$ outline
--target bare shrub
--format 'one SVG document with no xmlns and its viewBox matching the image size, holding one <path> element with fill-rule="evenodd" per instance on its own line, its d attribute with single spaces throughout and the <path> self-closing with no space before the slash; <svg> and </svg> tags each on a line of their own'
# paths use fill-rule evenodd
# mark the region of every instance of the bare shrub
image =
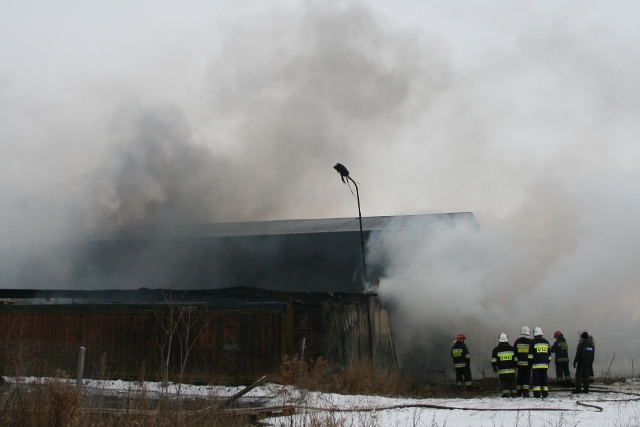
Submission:
<svg viewBox="0 0 640 427">
<path fill-rule="evenodd" d="M 371 359 L 367 359 L 358 364 L 353 365 L 340 370 L 332 367 L 330 363 L 320 357 L 307 363 L 300 360 L 298 355 L 290 357 L 285 355 L 281 365 L 280 374 L 273 379 L 281 384 L 294 385 L 312 390 L 345 394 L 366 394 L 390 396 L 395 395 L 410 395 L 410 385 L 403 375 L 397 371 L 376 369 Z"/>
<path fill-rule="evenodd" d="M 72 425 L 77 416 L 79 408 L 79 395 L 76 389 L 67 383 L 56 380 L 47 380 L 34 384 L 19 384 L 12 389 L 8 398 L 3 406 L 1 417 L 3 426 L 44 426 L 59 427 Z"/>
<path fill-rule="evenodd" d="M 388 396 L 395 395 L 406 395 L 409 389 L 408 383 L 400 372 L 389 370 L 380 370 L 376 369 L 371 359 L 366 359 L 360 363 L 350 366 L 335 374 L 332 381 L 333 391 L 345 394 L 359 394 L 382 395 Z"/>
</svg>

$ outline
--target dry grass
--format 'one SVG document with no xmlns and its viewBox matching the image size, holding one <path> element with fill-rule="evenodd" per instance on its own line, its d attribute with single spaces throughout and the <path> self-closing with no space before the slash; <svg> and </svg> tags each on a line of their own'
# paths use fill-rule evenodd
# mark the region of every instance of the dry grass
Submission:
<svg viewBox="0 0 640 427">
<path fill-rule="evenodd" d="M 81 395 L 79 391 L 63 372 L 51 368 L 51 364 L 39 359 L 30 360 L 29 354 L 36 354 L 30 346 L 37 344 L 20 341 L 10 349 L 5 349 L 2 356 L 6 374 L 16 379 L 38 366 L 37 373 L 43 375 L 39 381 L 7 384 L 0 386 L 0 425 L 33 427 L 118 426 L 149 426 L 153 427 L 178 426 L 239 426 L 256 425 L 256 416 L 229 410 L 221 405 L 219 396 L 210 396 L 196 400 L 182 396 L 148 393 L 145 385 L 145 366 L 141 367 L 138 389 L 125 392 L 116 398 L 109 390 L 100 389 L 89 395 Z M 303 397 L 308 390 L 330 393 L 389 396 L 448 397 L 453 394 L 448 386 L 426 386 L 422 384 L 414 384 L 398 372 L 377 370 L 369 359 L 350 367 L 338 369 L 322 358 L 302 362 L 298 357 L 284 358 L 279 376 L 269 380 L 285 384 L 294 385 Z M 334 413 L 322 414 L 318 413 L 306 419 L 304 425 L 341 426 L 346 422 L 345 415 Z M 103 363 L 99 373 L 102 379 L 110 378 L 107 365 Z M 360 425 L 373 425 L 369 419 L 363 420 Z M 279 418 L 294 420 L 293 416 Z"/>
<path fill-rule="evenodd" d="M 307 362 L 303 362 L 296 356 L 291 358 L 285 357 L 282 364 L 280 375 L 273 379 L 282 384 L 294 385 L 301 388 L 329 393 L 375 395 L 384 396 L 406 396 L 415 394 L 415 390 L 410 383 L 400 372 L 388 370 L 377 370 L 370 359 L 365 360 L 360 363 L 341 369 L 336 368 L 321 358 Z"/>
<path fill-rule="evenodd" d="M 60 379 L 48 379 L 35 383 L 14 384 L 3 390 L 3 402 L 0 412 L 0 426 L 39 427 L 45 426 L 58 427 L 93 426 L 97 427 L 118 426 L 149 426 L 153 427 L 186 426 L 246 426 L 249 422 L 249 416 L 234 413 L 218 406 L 215 397 L 197 401 L 165 397 L 152 403 L 142 395 L 130 393 L 116 402 L 107 403 L 103 396 L 97 396 L 90 399 L 82 399 L 76 387 Z"/>
<path fill-rule="evenodd" d="M 72 421 L 78 412 L 79 406 L 79 395 L 75 389 L 59 381 L 43 381 L 29 386 L 18 385 L 10 390 L 2 408 L 0 419 L 5 426 L 50 426 L 55 427 L 72 425 Z"/>
<path fill-rule="evenodd" d="M 427 383 L 421 380 L 411 379 L 397 371 L 377 370 L 370 359 L 364 361 L 356 365 L 341 369 L 337 369 L 321 358 L 307 362 L 303 362 L 297 356 L 283 358 L 280 375 L 271 379 L 282 384 L 293 385 L 300 388 L 328 393 L 333 393 L 359 395 L 374 395 L 392 397 L 434 398 L 471 398 L 479 396 L 486 396 L 487 391 L 499 391 L 501 386 L 498 378 L 489 377 L 474 381 L 473 387 L 463 393 L 459 392 L 451 383 Z"/>
</svg>

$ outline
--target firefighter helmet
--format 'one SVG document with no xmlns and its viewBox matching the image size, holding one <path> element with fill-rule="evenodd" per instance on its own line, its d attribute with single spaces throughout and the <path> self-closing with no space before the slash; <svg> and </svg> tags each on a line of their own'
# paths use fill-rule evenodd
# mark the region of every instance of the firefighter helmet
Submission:
<svg viewBox="0 0 640 427">
<path fill-rule="evenodd" d="M 456 338 L 456 341 L 463 341 L 467 338 L 466 337 L 465 335 L 461 333 L 462 334 L 458 334 Z"/>
<path fill-rule="evenodd" d="M 533 331 L 533 333 L 534 337 L 538 336 L 542 336 L 543 334 L 542 329 L 539 327 L 535 327 Z"/>
<path fill-rule="evenodd" d="M 554 334 L 554 338 L 556 338 L 557 339 L 561 334 L 562 336 L 562 332 L 560 331 L 556 331 Z"/>
<path fill-rule="evenodd" d="M 505 333 L 501 333 L 499 336 L 499 342 L 501 343 L 508 342 L 508 337 Z"/>
<path fill-rule="evenodd" d="M 523 326 L 521 329 L 520 334 L 521 336 L 526 337 L 530 337 L 530 330 L 528 326 Z"/>
</svg>

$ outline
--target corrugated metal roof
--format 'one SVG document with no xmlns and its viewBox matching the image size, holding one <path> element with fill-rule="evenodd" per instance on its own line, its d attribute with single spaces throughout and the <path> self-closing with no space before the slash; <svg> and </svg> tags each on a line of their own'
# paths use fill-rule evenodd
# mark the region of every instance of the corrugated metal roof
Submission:
<svg viewBox="0 0 640 427">
<path fill-rule="evenodd" d="M 75 231 L 75 237 L 79 240 L 110 240 L 156 238 L 161 237 L 216 237 L 247 236 L 347 232 L 358 232 L 360 229 L 358 217 L 348 218 L 304 219 L 248 222 L 238 222 L 180 225 L 176 224 L 172 225 L 86 229 Z M 364 231 L 383 230 L 396 230 L 426 227 L 440 221 L 470 221 L 477 225 L 473 213 L 469 212 L 455 213 L 367 217 L 362 217 L 362 227 Z"/>
</svg>

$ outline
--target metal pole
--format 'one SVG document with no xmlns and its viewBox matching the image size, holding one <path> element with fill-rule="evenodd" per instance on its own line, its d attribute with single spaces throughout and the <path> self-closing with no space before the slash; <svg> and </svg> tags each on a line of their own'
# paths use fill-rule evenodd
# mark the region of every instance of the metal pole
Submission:
<svg viewBox="0 0 640 427">
<path fill-rule="evenodd" d="M 76 385 L 79 390 L 82 385 L 85 358 L 85 354 L 86 348 L 85 347 L 81 347 L 80 346 L 79 351 L 77 370 L 77 376 Z"/>
<path fill-rule="evenodd" d="M 359 218 L 359 222 L 361 242 L 362 255 L 364 274 L 365 283 L 367 283 L 367 273 L 365 255 L 364 239 L 363 235 L 362 220 L 360 204 L 359 196 L 359 192 L 357 184 L 351 177 L 347 177 L 354 185 L 356 189 L 357 200 L 358 204 Z"/>
</svg>

